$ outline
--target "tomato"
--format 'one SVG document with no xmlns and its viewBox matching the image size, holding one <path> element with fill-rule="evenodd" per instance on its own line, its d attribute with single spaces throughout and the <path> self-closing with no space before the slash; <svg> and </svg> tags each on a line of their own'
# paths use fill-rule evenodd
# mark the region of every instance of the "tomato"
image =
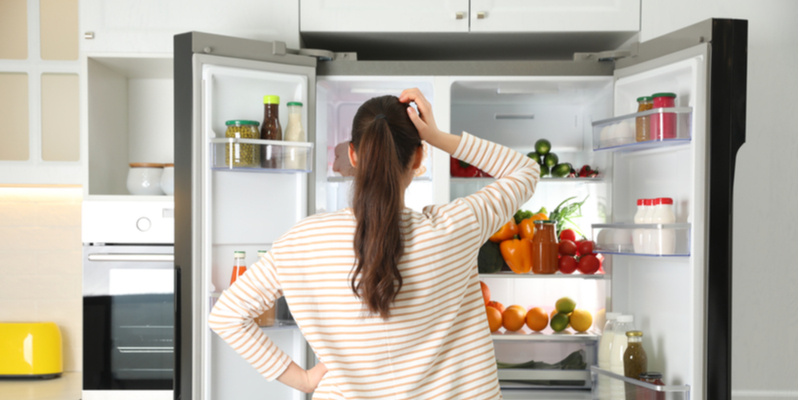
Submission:
<svg viewBox="0 0 800 400">
<path fill-rule="evenodd" d="M 594 247 L 594 242 L 590 240 L 582 240 L 577 243 L 577 249 L 579 254 L 583 256 L 584 255 L 588 255 L 593 253 Z"/>
<path fill-rule="evenodd" d="M 578 263 L 577 269 L 583 274 L 593 274 L 598 271 L 600 266 L 600 262 L 597 257 L 593 254 L 589 254 L 581 257 Z"/>
<path fill-rule="evenodd" d="M 573 256 L 562 256 L 559 261 L 559 271 L 563 274 L 572 274 L 578 267 L 578 263 Z"/>
<path fill-rule="evenodd" d="M 577 238 L 577 236 L 573 230 L 569 229 L 565 229 L 560 232 L 559 239 L 562 240 L 569 240 L 575 242 Z"/>
<path fill-rule="evenodd" d="M 559 254 L 566 256 L 570 256 L 575 255 L 578 248 L 574 241 L 570 240 L 561 240 L 558 245 Z"/>
<path fill-rule="evenodd" d="M 596 258 L 599 260 L 599 268 L 598 273 L 605 273 L 604 269 L 603 271 L 603 266 L 604 258 L 603 254 L 599 253 L 595 253 Z"/>
</svg>

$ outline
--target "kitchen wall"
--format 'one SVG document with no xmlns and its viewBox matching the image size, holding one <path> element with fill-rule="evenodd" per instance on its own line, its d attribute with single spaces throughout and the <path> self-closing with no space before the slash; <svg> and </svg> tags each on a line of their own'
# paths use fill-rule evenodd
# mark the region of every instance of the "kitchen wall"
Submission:
<svg viewBox="0 0 800 400">
<path fill-rule="evenodd" d="M 749 29 L 746 142 L 738 153 L 734 185 L 733 280 L 733 371 L 732 375 L 733 399 L 742 400 L 798 398 L 798 230 L 798 97 L 798 2 L 793 0 L 764 0 L 756 2 L 748 0 L 675 0 L 667 2 L 642 0 L 641 40 L 646 40 L 711 17 L 748 19 Z"/>
<path fill-rule="evenodd" d="M 82 330 L 82 282 L 81 211 L 82 191 L 80 187 L 0 187 L 0 281 L 0 322 L 55 322 L 61 330 L 64 353 L 63 358 L 65 371 L 81 371 Z"/>
</svg>

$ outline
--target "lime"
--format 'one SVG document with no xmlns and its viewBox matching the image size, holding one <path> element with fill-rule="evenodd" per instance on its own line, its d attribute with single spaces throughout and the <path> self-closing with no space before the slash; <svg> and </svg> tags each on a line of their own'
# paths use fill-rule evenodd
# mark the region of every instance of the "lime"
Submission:
<svg viewBox="0 0 800 400">
<path fill-rule="evenodd" d="M 558 163 L 558 156 L 554 153 L 548 153 L 544 158 L 544 164 L 551 168 L 557 165 Z"/>
<path fill-rule="evenodd" d="M 551 145 L 549 141 L 545 139 L 539 139 L 535 144 L 535 149 L 537 153 L 541 155 L 545 155 L 549 153 L 551 148 Z"/>
<path fill-rule="evenodd" d="M 567 328 L 569 321 L 569 317 L 567 314 L 559 312 L 551 318 L 550 323 L 550 327 L 556 332 L 560 332 Z"/>
<path fill-rule="evenodd" d="M 552 166 L 551 172 L 554 177 L 558 177 L 560 178 L 568 176 L 571 171 L 572 167 L 569 163 L 563 163 L 555 165 L 553 168 Z"/>
<path fill-rule="evenodd" d="M 559 313 L 569 314 L 574 310 L 576 305 L 575 301 L 568 297 L 563 297 L 558 299 L 555 306 Z"/>
<path fill-rule="evenodd" d="M 541 164 L 539 164 L 540 168 L 540 176 L 542 177 L 549 176 L 550 174 L 550 169 L 547 165 Z"/>
</svg>

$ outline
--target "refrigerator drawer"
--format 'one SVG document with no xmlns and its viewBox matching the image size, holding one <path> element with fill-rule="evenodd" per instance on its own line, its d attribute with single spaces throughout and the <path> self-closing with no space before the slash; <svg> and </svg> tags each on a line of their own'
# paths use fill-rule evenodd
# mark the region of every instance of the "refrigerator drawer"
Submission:
<svg viewBox="0 0 800 400">
<path fill-rule="evenodd" d="M 496 341 L 494 345 L 498 366 L 498 376 L 500 380 L 501 388 L 559 388 L 588 389 L 592 386 L 589 367 L 596 364 L 597 344 L 596 340 L 548 341 Z"/>
</svg>

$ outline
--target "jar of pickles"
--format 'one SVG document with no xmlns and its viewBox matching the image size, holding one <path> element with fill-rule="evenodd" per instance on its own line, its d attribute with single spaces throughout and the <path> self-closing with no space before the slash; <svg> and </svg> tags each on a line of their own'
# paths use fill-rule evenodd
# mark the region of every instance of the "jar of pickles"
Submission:
<svg viewBox="0 0 800 400">
<path fill-rule="evenodd" d="M 225 145 L 225 161 L 226 167 L 258 167 L 260 158 L 260 149 L 258 144 L 239 143 L 238 141 L 233 141 Z M 226 138 L 241 139 L 259 139 L 260 134 L 257 121 L 245 120 L 230 120 L 225 122 L 227 127 L 225 135 Z"/>
</svg>

